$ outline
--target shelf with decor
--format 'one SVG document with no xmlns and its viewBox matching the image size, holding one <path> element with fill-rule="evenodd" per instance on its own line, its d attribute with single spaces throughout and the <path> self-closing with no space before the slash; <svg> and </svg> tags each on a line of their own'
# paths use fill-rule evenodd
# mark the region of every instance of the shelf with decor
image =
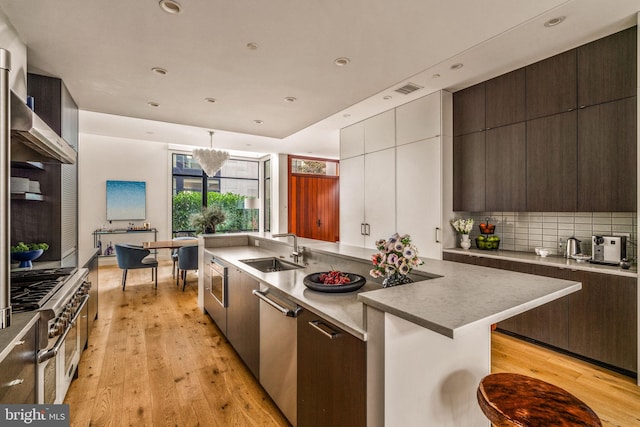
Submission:
<svg viewBox="0 0 640 427">
<path fill-rule="evenodd" d="M 115 256 L 115 250 L 111 247 L 112 253 L 106 253 L 108 248 L 101 248 L 101 237 L 111 235 L 136 235 L 149 233 L 153 233 L 153 242 L 157 241 L 157 236 L 158 230 L 155 228 L 126 228 L 124 229 L 98 229 L 93 231 L 94 241 L 94 247 L 101 249 L 99 256 L 102 257 L 111 257 Z M 158 251 L 151 251 L 152 254 L 156 255 Z"/>
</svg>

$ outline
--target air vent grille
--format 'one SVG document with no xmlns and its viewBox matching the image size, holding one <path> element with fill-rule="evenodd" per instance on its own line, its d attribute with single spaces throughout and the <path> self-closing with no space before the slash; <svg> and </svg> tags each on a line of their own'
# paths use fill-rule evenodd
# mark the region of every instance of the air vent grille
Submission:
<svg viewBox="0 0 640 427">
<path fill-rule="evenodd" d="M 407 94 L 411 93 L 420 89 L 422 89 L 422 86 L 417 85 L 413 83 L 407 83 L 407 84 L 399 88 L 395 89 L 396 92 L 403 94 Z"/>
</svg>

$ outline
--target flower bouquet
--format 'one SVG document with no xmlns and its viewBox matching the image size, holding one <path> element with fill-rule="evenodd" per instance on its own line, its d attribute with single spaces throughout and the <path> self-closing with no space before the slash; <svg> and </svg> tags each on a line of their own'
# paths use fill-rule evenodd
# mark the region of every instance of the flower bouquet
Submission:
<svg viewBox="0 0 640 427">
<path fill-rule="evenodd" d="M 452 219 L 450 222 L 454 229 L 460 234 L 470 234 L 473 227 L 474 221 L 472 218 L 466 219 L 459 218 L 455 219 Z"/>
<path fill-rule="evenodd" d="M 370 275 L 375 278 L 386 276 L 382 286 L 387 287 L 412 282 L 408 275 L 414 267 L 424 263 L 418 256 L 417 248 L 412 244 L 410 236 L 405 234 L 401 236 L 396 233 L 386 240 L 382 239 L 376 242 L 376 247 L 380 252 L 371 256 L 373 267 L 370 271 Z"/>
</svg>

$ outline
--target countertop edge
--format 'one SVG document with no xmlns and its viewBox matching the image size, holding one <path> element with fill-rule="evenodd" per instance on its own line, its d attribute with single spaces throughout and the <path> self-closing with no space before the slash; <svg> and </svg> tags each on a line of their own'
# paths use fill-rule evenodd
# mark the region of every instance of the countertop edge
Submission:
<svg viewBox="0 0 640 427">
<path fill-rule="evenodd" d="M 0 362 L 2 362 L 13 349 L 16 340 L 27 332 L 40 318 L 40 313 L 37 311 L 30 311 L 32 312 L 27 312 L 12 314 L 12 324 L 7 328 L 0 330 Z"/>
</svg>

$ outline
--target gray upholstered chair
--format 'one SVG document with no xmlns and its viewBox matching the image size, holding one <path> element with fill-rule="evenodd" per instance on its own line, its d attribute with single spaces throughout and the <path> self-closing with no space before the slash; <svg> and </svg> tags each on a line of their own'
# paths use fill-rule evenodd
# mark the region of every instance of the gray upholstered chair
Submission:
<svg viewBox="0 0 640 427">
<path fill-rule="evenodd" d="M 150 255 L 150 251 L 139 246 L 121 243 L 115 245 L 116 258 L 119 268 L 123 270 L 122 283 L 122 290 L 124 291 L 126 283 L 127 273 L 129 269 L 152 268 L 152 280 L 155 276 L 155 288 L 157 288 L 157 271 L 158 263 L 157 259 L 148 256 Z"/>
<path fill-rule="evenodd" d="M 176 266 L 178 259 L 178 249 L 172 249 L 171 253 L 171 257 L 173 262 L 172 271 L 172 277 L 175 277 L 176 273 Z M 187 233 L 192 234 L 189 232 L 178 232 L 181 233 L 185 233 L 185 235 L 182 235 L 174 238 L 171 240 L 192 240 L 196 237 L 195 236 L 186 234 Z"/>
<path fill-rule="evenodd" d="M 182 275 L 183 283 L 183 292 L 186 286 L 187 274 L 189 270 L 198 270 L 198 245 L 188 245 L 190 246 L 185 246 L 178 249 L 178 274 L 176 278 L 176 284 L 178 287 L 180 278 Z"/>
</svg>

